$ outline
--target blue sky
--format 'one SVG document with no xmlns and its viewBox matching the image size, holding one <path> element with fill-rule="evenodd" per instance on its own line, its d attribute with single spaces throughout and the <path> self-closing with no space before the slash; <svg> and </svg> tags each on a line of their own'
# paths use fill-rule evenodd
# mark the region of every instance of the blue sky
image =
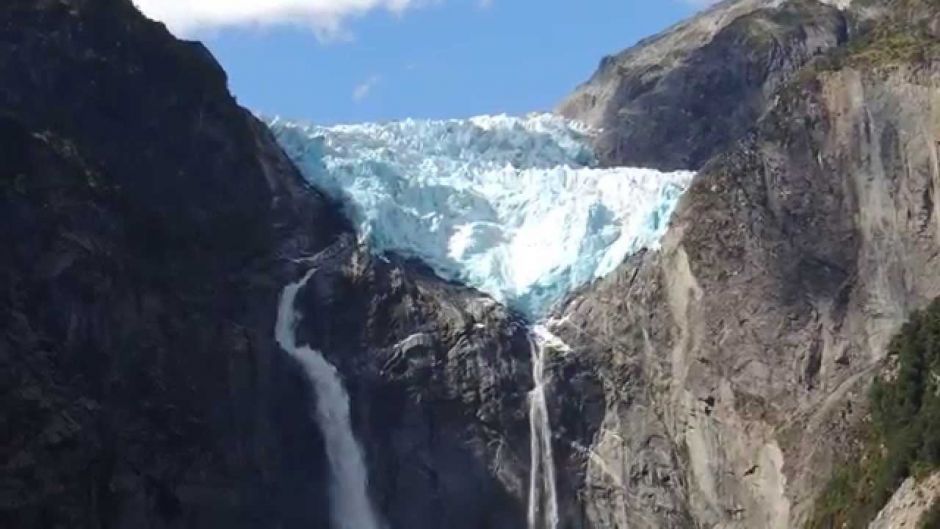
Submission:
<svg viewBox="0 0 940 529">
<path fill-rule="evenodd" d="M 550 109 L 578 84 L 587 79 L 605 54 L 613 53 L 692 14 L 701 4 L 688 0 L 272 0 L 268 9 L 261 0 L 136 0 L 146 14 L 165 20 L 176 33 L 204 41 L 228 71 L 232 90 L 242 104 L 258 112 L 323 123 L 379 121 L 409 117 L 445 118 L 504 112 L 514 114 Z"/>
</svg>

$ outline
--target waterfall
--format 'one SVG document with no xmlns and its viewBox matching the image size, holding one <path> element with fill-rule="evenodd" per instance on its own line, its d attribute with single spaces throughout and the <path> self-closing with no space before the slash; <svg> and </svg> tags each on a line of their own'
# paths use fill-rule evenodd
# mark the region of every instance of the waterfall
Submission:
<svg viewBox="0 0 940 529">
<path fill-rule="evenodd" d="M 331 513 L 334 529 L 380 529 L 381 525 L 368 497 L 368 478 L 362 450 L 355 438 L 351 425 L 349 398 L 335 367 L 326 360 L 321 353 L 306 346 L 297 346 L 295 332 L 301 315 L 294 308 L 297 295 L 317 270 L 312 268 L 300 281 L 287 285 L 281 295 L 276 324 L 275 337 L 282 349 L 300 362 L 317 395 L 316 418 L 323 435 L 331 473 L 330 493 Z"/>
<path fill-rule="evenodd" d="M 551 424 L 546 401 L 547 354 L 566 354 L 571 350 L 548 330 L 565 322 L 546 319 L 553 306 L 578 287 L 609 274 L 640 249 L 658 247 L 676 205 L 695 175 L 687 171 L 665 173 L 650 169 L 625 167 L 603 167 L 592 147 L 594 132 L 583 125 L 551 114 L 534 114 L 523 117 L 485 116 L 454 120 L 406 120 L 395 122 L 321 126 L 277 118 L 268 122 L 282 147 L 300 169 L 307 181 L 340 204 L 361 238 L 377 256 L 389 252 L 419 260 L 444 279 L 474 287 L 533 322 L 531 341 L 534 388 L 529 394 L 531 460 L 527 529 L 556 529 L 561 525 L 553 461 Z"/>
<path fill-rule="evenodd" d="M 545 391 L 545 366 L 548 346 L 552 343 L 546 338 L 553 335 L 540 326 L 536 326 L 530 339 L 531 344 L 534 387 L 529 394 L 530 440 L 530 450 L 531 454 L 528 514 L 528 529 L 556 529 L 559 521 L 554 462 L 552 447 L 552 435 Z"/>
</svg>

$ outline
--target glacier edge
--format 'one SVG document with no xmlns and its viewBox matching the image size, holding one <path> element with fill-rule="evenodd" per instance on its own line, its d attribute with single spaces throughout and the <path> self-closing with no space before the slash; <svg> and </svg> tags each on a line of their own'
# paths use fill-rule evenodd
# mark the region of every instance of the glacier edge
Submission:
<svg viewBox="0 0 940 529">
<path fill-rule="evenodd" d="M 571 290 L 613 271 L 626 257 L 645 247 L 656 247 L 668 224 L 669 217 L 695 173 L 681 171 L 668 173 L 642 168 L 599 168 L 590 145 L 590 130 L 578 123 L 550 114 L 535 114 L 524 117 L 480 116 L 463 120 L 408 120 L 379 124 L 316 126 L 274 118 L 267 121 L 282 147 L 300 168 L 306 180 L 342 204 L 361 235 L 378 252 L 392 252 L 423 261 L 445 279 L 459 281 L 480 290 L 530 318 L 538 319 Z"/>
</svg>

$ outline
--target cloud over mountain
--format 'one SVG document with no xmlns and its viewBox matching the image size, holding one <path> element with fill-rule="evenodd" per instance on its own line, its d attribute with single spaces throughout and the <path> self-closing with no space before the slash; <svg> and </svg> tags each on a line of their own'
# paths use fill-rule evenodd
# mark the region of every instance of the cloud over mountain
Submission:
<svg viewBox="0 0 940 529">
<path fill-rule="evenodd" d="M 187 34 L 199 29 L 215 28 L 233 26 L 259 26 L 281 24 L 299 24 L 309 26 L 323 38 L 333 38 L 344 35 L 344 22 L 348 19 L 363 15 L 371 11 L 382 10 L 398 15 L 412 8 L 428 3 L 428 0 L 267 0 L 262 2 L 257 0 L 134 0 L 138 7 L 149 17 L 165 22 L 177 34 Z"/>
</svg>

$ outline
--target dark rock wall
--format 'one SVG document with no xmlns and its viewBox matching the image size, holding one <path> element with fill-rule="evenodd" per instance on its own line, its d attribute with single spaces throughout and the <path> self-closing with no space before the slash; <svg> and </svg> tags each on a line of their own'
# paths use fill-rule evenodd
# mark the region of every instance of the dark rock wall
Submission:
<svg viewBox="0 0 940 529">
<path fill-rule="evenodd" d="M 273 308 L 286 274 L 281 271 L 280 252 L 317 250 L 335 239 L 345 223 L 319 195 L 308 191 L 263 126 L 229 97 L 224 74 L 201 45 L 176 41 L 162 27 L 145 20 L 126 1 L 13 1 L 0 6 L 0 102 L 3 159 L 0 198 L 0 366 L 2 498 L 0 524 L 9 527 L 97 527 L 288 526 L 325 527 L 324 465 L 318 433 L 306 410 L 310 390 L 293 365 L 272 345 Z"/>
<path fill-rule="evenodd" d="M 527 334 L 510 313 L 472 291 L 442 282 L 417 266 L 371 258 L 354 244 L 346 221 L 319 193 L 307 188 L 266 129 L 229 95 L 224 74 L 202 44 L 176 41 L 162 26 L 146 20 L 125 0 L 16 0 L 0 6 L 0 255 L 0 464 L 0 526 L 29 528 L 64 527 L 329 527 L 328 471 L 318 428 L 309 414 L 315 397 L 302 372 L 272 340 L 279 291 L 313 264 L 298 259 L 318 254 L 322 270 L 303 294 L 304 340 L 322 349 L 339 367 L 352 395 L 356 429 L 367 450 L 375 501 L 391 527 L 511 528 L 523 525 L 528 455 L 526 392 L 531 385 Z"/>
<path fill-rule="evenodd" d="M 391 257 L 391 261 L 376 258 L 350 244 L 338 245 L 309 265 L 317 269 L 298 303 L 303 316 L 301 338 L 325 354 L 343 373 L 354 402 L 358 435 L 367 452 L 376 503 L 392 527 L 427 528 L 510 529 L 524 526 L 528 479 L 528 416 L 527 393 L 531 386 L 530 349 L 526 327 L 497 303 L 461 286 L 443 283 L 420 265 Z"/>
</svg>

